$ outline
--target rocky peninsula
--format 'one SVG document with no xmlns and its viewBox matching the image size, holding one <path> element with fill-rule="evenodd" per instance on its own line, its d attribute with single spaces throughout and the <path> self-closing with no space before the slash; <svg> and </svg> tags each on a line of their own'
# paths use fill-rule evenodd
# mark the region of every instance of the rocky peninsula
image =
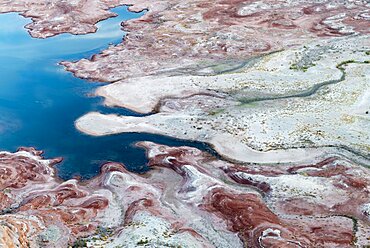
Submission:
<svg viewBox="0 0 370 248">
<path fill-rule="evenodd" d="M 127 33 L 122 42 L 86 59 L 60 62 L 65 68 L 79 78 L 107 83 L 96 90 L 95 95 L 104 97 L 106 106 L 127 108 L 143 115 L 131 116 L 90 112 L 76 120 L 75 125 L 80 132 L 95 136 L 137 132 L 159 134 L 180 139 L 199 141 L 211 144 L 219 157 L 189 146 L 172 147 L 145 141 L 135 144 L 145 150 L 150 170 L 144 174 L 131 173 L 122 163 L 110 162 L 102 165 L 100 174 L 88 180 L 72 179 L 65 181 L 59 178 L 54 167 L 62 158 L 47 160 L 35 148 L 21 148 L 16 152 L 0 152 L 0 246 L 9 247 L 299 247 L 366 247 L 370 245 L 370 28 L 370 6 L 367 1 L 291 0 L 190 0 L 182 1 L 152 0 L 76 0 L 70 1 L 0 0 L 0 13 L 17 12 L 33 20 L 26 27 L 34 38 L 46 38 L 63 33 L 79 35 L 96 31 L 96 22 L 116 15 L 108 10 L 119 5 L 130 5 L 129 10 L 136 12 L 147 11 L 142 17 L 123 22 L 122 27 Z"/>
</svg>

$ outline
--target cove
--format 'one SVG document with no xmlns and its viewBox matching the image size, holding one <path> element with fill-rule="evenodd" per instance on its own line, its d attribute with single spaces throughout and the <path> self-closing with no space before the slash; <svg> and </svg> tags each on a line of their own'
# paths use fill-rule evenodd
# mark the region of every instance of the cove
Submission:
<svg viewBox="0 0 370 248">
<path fill-rule="evenodd" d="M 80 35 L 64 34 L 45 39 L 36 39 L 31 37 L 23 27 L 31 20 L 22 17 L 15 13 L 0 14 L 0 150 L 14 151 L 19 147 L 23 146 L 34 147 L 45 152 L 46 158 L 63 156 L 63 162 L 57 166 L 58 174 L 61 178 L 66 179 L 76 176 L 86 179 L 96 175 L 104 162 L 113 161 L 124 163 L 129 170 L 137 172 L 144 172 L 148 170 L 146 165 L 147 161 L 144 150 L 132 145 L 139 141 L 149 141 L 172 146 L 191 146 L 214 153 L 210 147 L 204 143 L 180 140 L 158 135 L 133 133 L 99 137 L 95 137 L 83 134 L 76 130 L 74 126 L 74 121 L 81 116 L 90 111 L 98 111 L 104 113 L 116 113 L 122 115 L 139 115 L 131 111 L 121 108 L 106 108 L 102 103 L 102 99 L 88 96 L 95 88 L 102 84 L 89 82 L 77 78 L 57 64 L 63 60 L 75 60 L 90 57 L 111 45 L 120 43 L 124 34 L 120 25 L 122 21 L 138 17 L 144 13 L 130 13 L 125 6 L 112 9 L 119 16 L 97 23 L 98 31 L 92 34 Z"/>
</svg>

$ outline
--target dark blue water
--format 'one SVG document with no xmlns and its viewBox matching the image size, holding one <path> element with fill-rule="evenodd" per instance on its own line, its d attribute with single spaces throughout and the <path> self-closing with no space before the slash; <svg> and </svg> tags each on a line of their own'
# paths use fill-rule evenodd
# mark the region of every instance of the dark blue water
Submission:
<svg viewBox="0 0 370 248">
<path fill-rule="evenodd" d="M 135 113 L 124 109 L 110 109 L 103 106 L 100 98 L 87 97 L 100 84 L 92 83 L 76 78 L 57 64 L 62 60 L 75 60 L 88 57 L 106 48 L 110 44 L 116 44 L 120 42 L 124 34 L 120 27 L 120 23 L 124 20 L 135 18 L 144 13 L 129 13 L 126 7 L 119 7 L 112 10 L 119 16 L 98 23 L 98 33 L 77 36 L 65 34 L 43 40 L 31 38 L 23 27 L 30 21 L 14 13 L 0 15 L 0 150 L 14 151 L 21 146 L 31 146 L 44 151 L 46 157 L 62 156 L 65 160 L 57 167 L 59 175 L 65 179 L 75 176 L 86 178 L 96 175 L 102 163 L 109 161 L 123 162 L 129 170 L 143 172 L 147 170 L 144 150 L 134 147 L 134 143 L 145 140 L 173 146 L 188 145 L 211 151 L 207 145 L 201 143 L 172 139 L 164 136 L 144 134 L 125 134 L 100 137 L 94 137 L 83 134 L 77 131 L 74 126 L 74 121 L 85 113 L 92 111 L 115 113 L 126 115 L 135 115 Z"/>
</svg>

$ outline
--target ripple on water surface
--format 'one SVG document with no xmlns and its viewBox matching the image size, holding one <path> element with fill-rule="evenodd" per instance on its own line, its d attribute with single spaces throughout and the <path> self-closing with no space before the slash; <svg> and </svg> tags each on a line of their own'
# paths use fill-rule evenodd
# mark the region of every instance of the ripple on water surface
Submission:
<svg viewBox="0 0 370 248">
<path fill-rule="evenodd" d="M 82 134 L 75 129 L 74 122 L 77 118 L 90 111 L 117 113 L 123 115 L 137 115 L 131 111 L 123 109 L 110 109 L 103 106 L 100 98 L 86 97 L 100 84 L 85 81 L 77 78 L 65 71 L 57 63 L 62 60 L 75 60 L 88 57 L 104 49 L 110 44 L 116 44 L 120 42 L 124 33 L 120 27 L 121 21 L 138 17 L 144 13 L 130 13 L 125 6 L 113 9 L 119 16 L 98 23 L 98 32 L 91 34 L 74 36 L 69 34 L 64 34 L 46 39 L 32 39 L 23 27 L 30 21 L 14 13 L 0 14 L 0 119 L 0 150 L 6 150 L 13 151 L 21 146 L 31 146 L 44 151 L 46 157 L 64 156 L 64 162 L 58 166 L 59 175 L 65 179 L 78 175 L 87 178 L 95 175 L 99 170 L 101 164 L 107 161 L 116 161 L 125 163 L 128 169 L 139 172 L 147 171 L 145 154 L 142 149 L 136 148 L 133 144 L 139 141 L 146 140 L 173 146 L 188 145 L 197 147 L 203 150 L 210 150 L 207 145 L 195 142 L 178 140 L 158 135 L 144 134 L 126 134 L 101 137 L 94 137 Z"/>
</svg>

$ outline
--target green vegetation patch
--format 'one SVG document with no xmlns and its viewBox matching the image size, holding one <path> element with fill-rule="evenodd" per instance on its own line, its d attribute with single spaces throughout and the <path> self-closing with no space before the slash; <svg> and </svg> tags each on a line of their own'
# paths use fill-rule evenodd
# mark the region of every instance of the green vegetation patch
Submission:
<svg viewBox="0 0 370 248">
<path fill-rule="evenodd" d="M 336 68 L 340 69 L 341 68 L 345 65 L 352 63 L 356 63 L 356 61 L 354 60 L 345 60 L 347 61 L 343 61 L 336 65 Z"/>
<path fill-rule="evenodd" d="M 312 63 L 311 64 L 305 65 L 299 66 L 301 65 L 296 64 L 292 64 L 289 68 L 290 70 L 301 71 L 305 72 L 310 68 L 316 66 L 316 64 Z"/>
</svg>

